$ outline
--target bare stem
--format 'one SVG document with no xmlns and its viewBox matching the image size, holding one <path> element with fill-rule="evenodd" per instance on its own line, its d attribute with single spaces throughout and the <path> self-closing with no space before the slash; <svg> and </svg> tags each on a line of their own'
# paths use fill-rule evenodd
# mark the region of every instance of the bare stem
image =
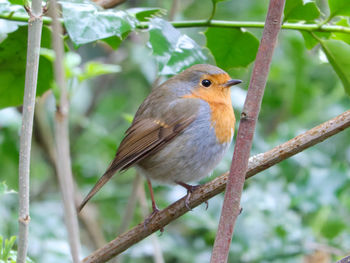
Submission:
<svg viewBox="0 0 350 263">
<path fill-rule="evenodd" d="M 350 110 L 334 118 L 276 147 L 267 152 L 256 155 L 249 159 L 248 169 L 246 174 L 246 178 L 251 177 L 260 172 L 316 144 L 321 142 L 334 135 L 342 131 L 350 126 Z M 105 262 L 124 251 L 130 247 L 168 224 L 189 211 L 185 205 L 186 196 L 158 213 L 149 221 L 146 229 L 143 222 L 111 241 L 103 247 L 97 250 L 83 260 L 84 263 L 98 263 Z M 191 195 L 189 202 L 189 206 L 193 208 L 208 200 L 214 196 L 224 191 L 228 176 L 227 172 L 195 190 Z"/>
<path fill-rule="evenodd" d="M 38 73 L 39 59 L 39 53 L 41 40 L 42 26 L 43 22 L 41 16 L 42 15 L 41 0 L 33 0 L 28 23 L 28 36 L 27 57 L 25 81 L 25 86 L 23 102 L 23 106 L 22 123 L 20 141 L 19 172 L 19 223 L 18 248 L 17 263 L 24 263 L 26 259 L 28 240 L 28 228 L 30 220 L 29 211 L 29 194 L 30 164 L 31 140 L 32 140 L 33 122 Z"/>
<path fill-rule="evenodd" d="M 62 26 L 58 19 L 58 8 L 56 0 L 50 0 L 50 15 L 52 18 L 52 38 L 53 48 L 56 56 L 54 66 L 56 82 L 60 90 L 60 97 L 55 118 L 55 137 L 57 153 L 56 168 L 61 189 L 64 208 L 64 216 L 68 234 L 71 253 L 73 261 L 75 263 L 79 262 L 80 243 L 79 236 L 79 229 L 76 210 L 74 200 L 74 186 L 71 168 L 70 149 L 69 136 L 68 119 L 69 105 L 64 72 L 64 67 L 63 63 L 64 53 L 62 35 Z"/>
<path fill-rule="evenodd" d="M 220 220 L 211 258 L 211 263 L 220 263 L 227 262 L 228 255 L 235 223 L 237 218 L 240 213 L 240 202 L 246 173 L 248 166 L 249 159 L 252 142 L 256 124 L 258 117 L 271 62 L 274 48 L 276 44 L 278 33 L 280 30 L 285 0 L 270 0 L 265 26 L 254 66 L 249 88 L 241 116 L 241 120 L 238 132 L 228 181 L 222 210 Z"/>
</svg>

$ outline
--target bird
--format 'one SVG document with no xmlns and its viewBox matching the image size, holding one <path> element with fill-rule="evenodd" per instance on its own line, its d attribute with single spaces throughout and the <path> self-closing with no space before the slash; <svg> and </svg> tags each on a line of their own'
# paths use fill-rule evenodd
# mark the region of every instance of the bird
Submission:
<svg viewBox="0 0 350 263">
<path fill-rule="evenodd" d="M 187 189 L 186 206 L 190 211 L 189 202 L 190 194 L 199 186 L 188 184 L 197 181 L 210 174 L 223 157 L 232 142 L 236 122 L 231 100 L 230 86 L 241 84 L 241 80 L 233 79 L 223 70 L 218 67 L 207 64 L 196 64 L 169 79 L 159 86 L 154 88 L 138 109 L 130 126 L 126 131 L 125 135 L 118 148 L 115 156 L 106 170 L 84 199 L 78 208 L 79 213 L 89 200 L 108 182 L 113 175 L 119 171 L 123 171 L 133 166 L 146 177 L 152 201 L 152 215 L 159 211 L 155 201 L 152 186 L 152 180 L 165 184 L 180 185 Z"/>
</svg>

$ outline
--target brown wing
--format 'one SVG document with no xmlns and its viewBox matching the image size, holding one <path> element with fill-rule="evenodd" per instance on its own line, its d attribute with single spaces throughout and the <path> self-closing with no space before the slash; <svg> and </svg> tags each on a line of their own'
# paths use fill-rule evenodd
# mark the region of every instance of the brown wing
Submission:
<svg viewBox="0 0 350 263">
<path fill-rule="evenodd" d="M 119 147 L 115 157 L 106 171 L 87 195 L 77 210 L 80 212 L 85 205 L 118 170 L 123 170 L 128 168 L 139 161 L 152 154 L 158 151 L 186 128 L 195 118 L 195 116 L 191 116 L 189 117 L 185 117 L 171 123 L 164 123 L 160 120 L 149 118 L 136 120 L 126 132 L 126 135 Z"/>
</svg>

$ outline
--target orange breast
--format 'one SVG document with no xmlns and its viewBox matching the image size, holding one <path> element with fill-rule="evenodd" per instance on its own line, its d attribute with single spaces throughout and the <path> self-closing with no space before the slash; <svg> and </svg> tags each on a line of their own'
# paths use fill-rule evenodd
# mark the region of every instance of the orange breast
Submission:
<svg viewBox="0 0 350 263">
<path fill-rule="evenodd" d="M 229 143 L 231 140 L 234 132 L 235 122 L 235 118 L 232 106 L 229 88 L 218 88 L 208 89 L 201 87 L 194 91 L 190 94 L 183 96 L 186 98 L 198 98 L 208 102 L 211 110 L 211 124 L 214 128 L 219 143 Z"/>
</svg>

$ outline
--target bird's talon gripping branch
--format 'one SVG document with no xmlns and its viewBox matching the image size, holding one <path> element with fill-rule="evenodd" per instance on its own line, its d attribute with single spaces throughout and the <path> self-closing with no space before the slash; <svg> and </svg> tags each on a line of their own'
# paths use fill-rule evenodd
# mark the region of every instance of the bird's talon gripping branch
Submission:
<svg viewBox="0 0 350 263">
<path fill-rule="evenodd" d="M 192 209 L 189 204 L 189 202 L 191 195 L 194 191 L 200 187 L 200 185 L 190 185 L 183 182 L 177 181 L 176 182 L 177 184 L 185 188 L 186 190 L 187 188 L 187 192 L 185 201 L 185 205 L 188 210 L 191 211 Z M 208 204 L 206 200 L 206 202 L 208 208 Z"/>
</svg>

